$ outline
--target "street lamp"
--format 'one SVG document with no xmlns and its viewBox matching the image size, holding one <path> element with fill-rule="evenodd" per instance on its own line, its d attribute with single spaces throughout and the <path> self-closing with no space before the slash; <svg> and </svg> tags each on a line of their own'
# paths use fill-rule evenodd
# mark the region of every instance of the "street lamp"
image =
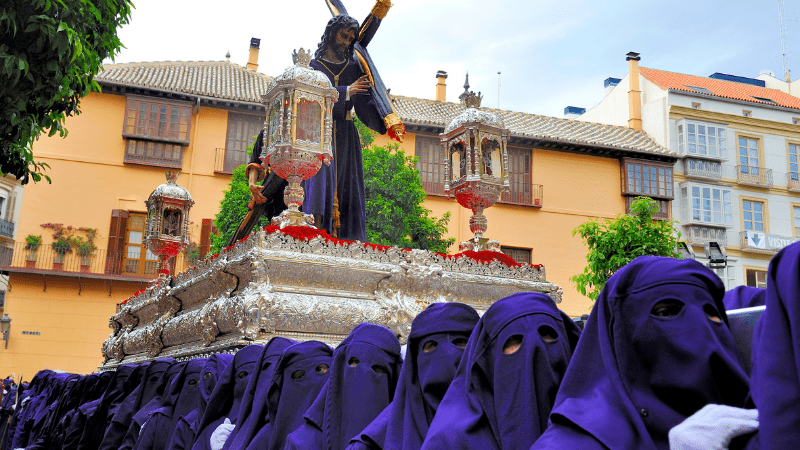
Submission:
<svg viewBox="0 0 800 450">
<path fill-rule="evenodd" d="M 9 314 L 5 314 L 0 320 L 0 332 L 2 332 L 2 338 L 5 342 L 5 348 L 8 349 L 8 344 L 10 332 L 10 326 L 12 319 L 7 315 Z"/>
</svg>

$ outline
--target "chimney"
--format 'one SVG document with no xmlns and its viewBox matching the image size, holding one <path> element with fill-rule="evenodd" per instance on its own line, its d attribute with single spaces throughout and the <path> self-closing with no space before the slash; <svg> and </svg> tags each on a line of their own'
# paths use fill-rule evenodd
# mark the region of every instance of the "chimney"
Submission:
<svg viewBox="0 0 800 450">
<path fill-rule="evenodd" d="M 258 67 L 258 57 L 261 39 L 257 38 L 251 38 L 250 45 L 249 58 L 246 67 L 250 70 L 256 71 Z"/>
<path fill-rule="evenodd" d="M 446 102 L 446 84 L 447 72 L 439 70 L 436 75 L 437 80 L 436 89 L 436 101 Z"/>
<path fill-rule="evenodd" d="M 621 79 L 610 77 L 605 80 L 604 79 L 605 96 L 606 96 L 620 83 Z"/>
<path fill-rule="evenodd" d="M 564 110 L 564 114 L 565 118 L 570 119 L 574 119 L 583 114 L 586 110 L 587 109 L 583 108 L 572 106 L 567 106 Z"/>
<path fill-rule="evenodd" d="M 641 95 L 639 79 L 639 63 L 640 58 L 639 53 L 629 52 L 626 56 L 629 66 L 629 73 L 630 89 L 628 93 L 629 107 L 629 114 L 628 127 L 638 131 L 642 131 L 641 106 Z"/>
</svg>

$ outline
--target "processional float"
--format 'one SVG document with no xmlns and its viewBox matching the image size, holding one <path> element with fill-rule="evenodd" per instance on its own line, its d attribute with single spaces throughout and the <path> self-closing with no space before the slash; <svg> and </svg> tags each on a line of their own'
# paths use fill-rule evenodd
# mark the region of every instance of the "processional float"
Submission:
<svg viewBox="0 0 800 450">
<path fill-rule="evenodd" d="M 110 319 L 111 335 L 101 346 L 105 361 L 101 370 L 110 370 L 122 363 L 136 363 L 160 357 L 187 359 L 222 352 L 231 352 L 253 342 L 265 342 L 277 335 L 299 340 L 316 339 L 335 346 L 359 323 L 370 322 L 388 327 L 404 342 L 415 316 L 433 302 L 462 302 L 484 312 L 495 300 L 524 290 L 548 293 L 558 304 L 563 290 L 546 280 L 544 266 L 511 263 L 481 236 L 487 225 L 479 212 L 494 202 L 507 184 L 505 147 L 508 133 L 495 116 L 485 114 L 471 104 L 445 131 L 441 138 L 449 153 L 448 186 L 462 205 L 476 210 L 471 224 L 476 237 L 462 245 L 463 253 L 450 255 L 335 239 L 311 226 L 299 208 L 304 194 L 298 182 L 312 176 L 331 158 L 331 105 L 337 98 L 326 76 L 307 68 L 310 53 L 301 49 L 295 55 L 295 62 L 270 84 L 268 92 L 262 97 L 266 110 L 264 157 L 279 175 L 290 180 L 284 198 L 289 209 L 269 226 L 211 256 L 185 272 L 172 275 L 164 273 L 154 284 L 125 301 Z M 152 198 L 147 203 L 152 215 L 147 229 L 158 229 L 158 218 L 174 218 L 177 213 Z M 181 220 L 188 224 L 188 209 L 181 209 Z M 183 206 L 191 199 L 186 191 Z"/>
</svg>

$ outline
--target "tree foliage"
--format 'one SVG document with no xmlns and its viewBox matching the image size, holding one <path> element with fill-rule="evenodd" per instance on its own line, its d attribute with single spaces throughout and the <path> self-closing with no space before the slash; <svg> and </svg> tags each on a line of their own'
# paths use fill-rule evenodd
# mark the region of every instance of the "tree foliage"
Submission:
<svg viewBox="0 0 800 450">
<path fill-rule="evenodd" d="M 0 6 L 0 106 L 0 150 L 0 173 L 15 175 L 24 185 L 31 177 L 35 181 L 50 178 L 42 173 L 49 165 L 35 161 L 32 152 L 32 143 L 41 134 L 67 136 L 64 122 L 66 117 L 79 113 L 79 99 L 92 91 L 100 92 L 100 85 L 93 80 L 105 58 L 114 56 L 123 47 L 117 36 L 118 27 L 129 22 L 132 0 L 4 0 Z"/>
<path fill-rule="evenodd" d="M 228 241 L 234 234 L 249 210 L 248 205 L 252 198 L 245 172 L 246 165 L 242 165 L 233 170 L 228 190 L 224 191 L 223 198 L 220 203 L 220 212 L 216 215 L 214 223 L 217 233 L 211 234 L 211 243 L 210 254 L 218 253 L 222 248 L 226 246 Z M 253 229 L 269 225 L 271 217 L 261 216 L 259 223 Z M 252 152 L 252 146 L 247 148 Z"/>
<path fill-rule="evenodd" d="M 630 214 L 618 215 L 612 220 L 601 221 L 596 219 L 590 220 L 580 225 L 572 232 L 573 237 L 578 233 L 589 248 L 587 259 L 588 264 L 582 273 L 569 278 L 577 285 L 578 292 L 595 300 L 610 276 L 637 257 L 644 255 L 664 256 L 681 258 L 676 246 L 680 235 L 679 231 L 675 237 L 672 221 L 653 220 L 653 215 L 658 212 L 658 206 L 654 200 L 648 197 L 637 197 L 630 207 Z"/>
</svg>

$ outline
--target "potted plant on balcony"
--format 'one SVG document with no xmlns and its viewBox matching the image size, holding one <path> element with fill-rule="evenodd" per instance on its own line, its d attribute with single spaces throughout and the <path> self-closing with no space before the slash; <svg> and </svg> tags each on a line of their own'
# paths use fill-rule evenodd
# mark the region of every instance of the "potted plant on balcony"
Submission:
<svg viewBox="0 0 800 450">
<path fill-rule="evenodd" d="M 65 255 L 73 251 L 74 239 L 72 236 L 73 230 L 73 226 L 65 226 L 60 223 L 46 223 L 41 225 L 41 227 L 54 230 L 53 237 L 53 242 L 51 243 L 51 247 L 54 253 L 53 268 L 55 270 L 63 270 Z"/>
<path fill-rule="evenodd" d="M 26 258 L 26 267 L 31 268 L 35 268 L 36 265 L 38 249 L 42 242 L 42 235 L 31 235 L 26 236 L 25 240 L 26 244 L 24 248 L 28 251 Z"/>
<path fill-rule="evenodd" d="M 91 260 L 97 248 L 94 241 L 98 234 L 98 230 L 93 228 L 82 227 L 77 230 L 84 232 L 87 237 L 85 240 L 79 236 L 73 239 L 76 254 L 80 257 L 80 268 L 81 272 L 89 272 L 90 270 Z"/>
</svg>

